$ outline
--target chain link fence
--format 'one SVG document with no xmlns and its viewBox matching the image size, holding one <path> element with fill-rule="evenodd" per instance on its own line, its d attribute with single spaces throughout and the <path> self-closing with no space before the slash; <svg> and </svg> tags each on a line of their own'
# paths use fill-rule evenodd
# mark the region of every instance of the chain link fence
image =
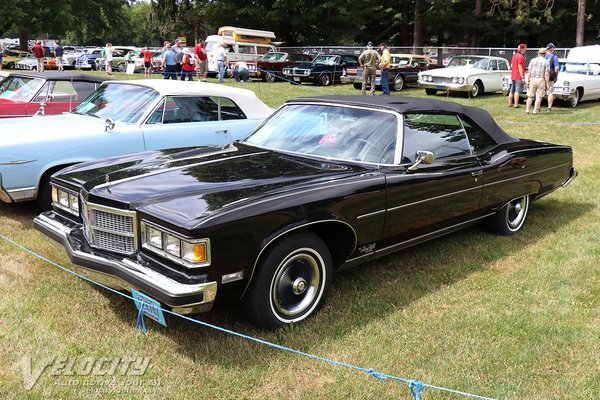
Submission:
<svg viewBox="0 0 600 400">
<path fill-rule="evenodd" d="M 503 57 L 510 62 L 516 48 L 506 48 L 490 47 L 486 48 L 476 47 L 424 47 L 420 49 L 419 54 L 425 54 L 436 60 L 438 64 L 447 65 L 451 57 L 458 55 L 475 55 Z M 314 56 L 321 54 L 349 54 L 358 56 L 366 48 L 355 46 L 305 46 L 301 47 L 279 47 L 280 51 L 310 54 Z M 390 52 L 399 54 L 404 53 L 412 54 L 416 50 L 412 47 L 389 47 Z M 537 56 L 538 47 L 527 48 L 525 55 L 526 63 Z M 559 58 L 566 58 L 570 48 L 555 48 L 555 55 Z"/>
</svg>

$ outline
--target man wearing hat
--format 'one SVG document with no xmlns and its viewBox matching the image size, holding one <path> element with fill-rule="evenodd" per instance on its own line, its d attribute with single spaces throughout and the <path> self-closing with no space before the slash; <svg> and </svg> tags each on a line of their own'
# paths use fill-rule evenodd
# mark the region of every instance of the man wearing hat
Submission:
<svg viewBox="0 0 600 400">
<path fill-rule="evenodd" d="M 508 106 L 510 107 L 519 108 L 519 100 L 525 75 L 525 63 L 524 54 L 527 47 L 524 43 L 518 45 L 517 51 L 513 56 L 511 62 L 511 79 L 512 83 L 510 89 L 508 97 Z"/>
<path fill-rule="evenodd" d="M 370 82 L 370 95 L 374 95 L 375 89 L 375 85 L 376 73 L 377 67 L 380 62 L 380 57 L 377 51 L 373 49 L 373 45 L 370 40 L 367 44 L 367 49 L 360 54 L 358 61 L 363 70 L 362 79 L 362 87 L 361 94 L 364 95 L 366 94 L 366 90 L 367 82 Z"/>
<path fill-rule="evenodd" d="M 554 83 L 556 82 L 560 67 L 558 59 L 554 54 L 555 50 L 555 46 L 553 43 L 549 43 L 546 47 L 546 54 L 545 58 L 549 61 L 549 85 L 547 89 L 547 96 L 548 106 L 546 112 L 551 112 L 552 107 L 554 98 L 553 93 L 554 87 Z"/>
<path fill-rule="evenodd" d="M 528 69 L 528 88 L 526 108 L 525 113 L 529 114 L 532 101 L 533 101 L 533 97 L 536 97 L 533 114 L 538 114 L 543 97 L 549 84 L 549 64 L 545 57 L 546 52 L 546 48 L 543 47 L 538 50 L 538 56 L 530 61 Z"/>
</svg>

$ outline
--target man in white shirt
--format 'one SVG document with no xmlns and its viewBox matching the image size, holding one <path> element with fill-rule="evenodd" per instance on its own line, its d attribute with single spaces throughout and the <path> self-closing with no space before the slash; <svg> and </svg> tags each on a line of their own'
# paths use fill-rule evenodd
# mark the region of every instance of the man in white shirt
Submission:
<svg viewBox="0 0 600 400">
<path fill-rule="evenodd" d="M 227 59 L 226 51 L 227 43 L 221 42 L 216 52 L 216 57 L 218 68 L 218 82 L 223 84 L 226 69 L 226 65 Z"/>
<path fill-rule="evenodd" d="M 237 61 L 233 67 L 232 73 L 234 78 L 237 82 L 249 82 L 249 72 L 248 67 L 246 63 L 242 61 Z"/>
</svg>

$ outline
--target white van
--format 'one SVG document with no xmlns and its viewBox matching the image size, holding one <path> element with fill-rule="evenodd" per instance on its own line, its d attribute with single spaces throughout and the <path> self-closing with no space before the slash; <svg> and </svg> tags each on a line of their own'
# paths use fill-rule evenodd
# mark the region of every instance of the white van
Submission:
<svg viewBox="0 0 600 400">
<path fill-rule="evenodd" d="M 262 55 L 276 50 L 275 46 L 271 44 L 271 39 L 275 38 L 274 32 L 241 28 L 229 26 L 223 26 L 218 29 L 218 34 L 208 36 L 205 41 L 205 47 L 208 59 L 208 68 L 209 72 L 218 72 L 218 67 L 215 54 L 217 49 L 221 42 L 225 42 L 228 45 L 227 50 L 227 57 L 228 63 L 239 61 L 252 61 L 257 59 Z"/>
</svg>

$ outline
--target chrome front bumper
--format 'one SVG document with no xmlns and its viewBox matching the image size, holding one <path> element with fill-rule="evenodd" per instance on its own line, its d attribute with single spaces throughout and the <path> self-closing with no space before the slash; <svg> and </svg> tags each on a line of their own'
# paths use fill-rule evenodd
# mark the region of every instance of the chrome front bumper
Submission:
<svg viewBox="0 0 600 400">
<path fill-rule="evenodd" d="M 69 257 L 75 265 L 72 270 L 83 276 L 116 290 L 121 290 L 131 292 L 132 288 L 142 292 L 168 306 L 175 312 L 182 314 L 190 314 L 208 311 L 212 308 L 217 292 L 217 282 L 211 282 L 192 284 L 185 284 L 169 278 L 128 258 L 117 259 L 111 259 L 87 252 L 79 239 L 73 234 L 81 230 L 81 225 L 73 223 L 69 224 L 67 219 L 57 214 L 52 210 L 39 215 L 34 220 L 35 228 L 64 246 Z"/>
<path fill-rule="evenodd" d="M 424 82 L 419 79 L 418 84 L 419 88 L 429 89 L 433 89 L 441 91 L 457 91 L 468 92 L 473 89 L 473 85 L 469 84 L 452 84 L 444 83 Z"/>
</svg>

